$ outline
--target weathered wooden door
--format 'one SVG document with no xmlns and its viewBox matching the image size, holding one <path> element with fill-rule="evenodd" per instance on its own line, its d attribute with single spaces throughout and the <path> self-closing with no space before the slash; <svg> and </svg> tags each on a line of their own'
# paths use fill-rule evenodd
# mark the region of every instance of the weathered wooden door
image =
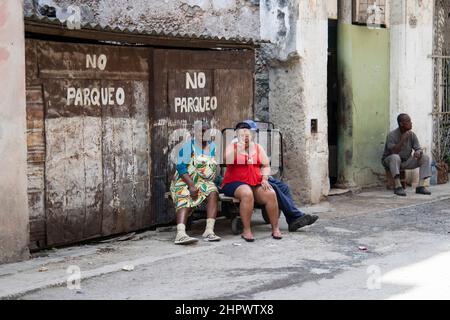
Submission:
<svg viewBox="0 0 450 320">
<path fill-rule="evenodd" d="M 136 230 L 172 221 L 174 217 L 171 205 L 164 197 L 175 166 L 169 160 L 171 147 L 167 138 L 176 128 L 192 129 L 195 120 L 206 119 L 217 129 L 234 126 L 236 122 L 253 116 L 254 72 L 254 51 L 159 50 L 132 47 L 54 42 L 27 39 L 27 101 L 29 177 L 29 199 L 32 248 L 71 243 L 97 237 Z"/>
<path fill-rule="evenodd" d="M 45 135 L 45 162 L 44 167 L 45 203 L 46 239 L 47 245 L 64 244 L 101 236 L 141 229 L 150 226 L 150 154 L 149 125 L 149 63 L 151 56 L 151 49 L 100 45 L 58 43 L 53 42 L 28 40 L 27 47 L 34 47 L 37 66 L 36 70 L 43 95 L 43 107 Z"/>
<path fill-rule="evenodd" d="M 169 159 L 171 150 L 174 144 L 168 140 L 175 129 L 184 128 L 191 131 L 196 120 L 208 120 L 213 128 L 220 129 L 233 126 L 238 122 L 253 117 L 254 83 L 254 50 L 227 51 L 154 50 L 154 112 L 152 122 L 152 145 L 153 163 L 152 188 L 153 192 L 152 203 L 154 224 L 166 223 L 173 220 L 174 214 L 170 201 L 166 201 L 164 197 L 175 169 L 174 163 Z"/>
</svg>

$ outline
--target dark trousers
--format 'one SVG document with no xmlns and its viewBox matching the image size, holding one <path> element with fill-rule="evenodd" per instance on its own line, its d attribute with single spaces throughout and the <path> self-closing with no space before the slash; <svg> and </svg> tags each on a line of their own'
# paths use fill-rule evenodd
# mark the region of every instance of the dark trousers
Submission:
<svg viewBox="0 0 450 320">
<path fill-rule="evenodd" d="M 303 216 L 305 214 L 300 211 L 297 207 L 294 202 L 288 186 L 286 184 L 279 180 L 269 177 L 268 181 L 273 188 L 276 193 L 279 207 L 282 211 L 285 216 L 288 225 L 298 218 Z"/>
</svg>

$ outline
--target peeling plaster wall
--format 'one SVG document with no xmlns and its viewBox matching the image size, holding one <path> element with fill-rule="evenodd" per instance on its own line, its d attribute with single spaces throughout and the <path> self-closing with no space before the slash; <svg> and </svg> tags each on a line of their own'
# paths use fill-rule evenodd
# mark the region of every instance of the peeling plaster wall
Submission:
<svg viewBox="0 0 450 320">
<path fill-rule="evenodd" d="M 446 56 L 450 54 L 450 0 L 436 0 L 433 15 L 433 55 L 438 56 Z M 443 107 L 443 100 L 442 95 L 443 89 L 441 85 L 442 81 L 442 71 L 445 64 L 444 63 L 445 59 L 435 58 L 433 61 L 433 71 L 434 75 L 433 88 L 433 92 L 434 96 L 433 101 L 433 112 L 441 112 Z M 432 147 L 434 152 L 441 153 L 440 149 L 439 138 L 441 135 L 439 119 L 443 117 L 435 116 L 433 119 L 433 140 Z"/>
<path fill-rule="evenodd" d="M 0 0 L 0 74 L 5 76 L 0 77 L 0 86 L 2 90 L 2 98 L 0 102 L 0 222 L 0 263 L 18 261 L 29 257 L 28 244 L 28 223 L 27 182 L 26 175 L 27 171 L 26 154 L 26 118 L 25 89 L 24 28 L 22 14 L 22 1 L 16 0 Z"/>
<path fill-rule="evenodd" d="M 288 59 L 292 55 L 296 55 L 296 49 L 297 41 L 296 37 L 297 31 L 297 20 L 299 17 L 299 0 L 287 1 L 289 0 L 266 0 L 260 3 L 260 21 L 261 39 L 268 41 L 272 44 L 270 47 L 266 46 L 266 55 L 273 59 L 283 61 Z"/>
<path fill-rule="evenodd" d="M 432 139 L 433 78 L 432 60 L 427 56 L 432 53 L 433 27 L 433 2 L 422 0 L 389 1 L 389 29 L 370 30 L 366 27 L 351 25 L 351 2 L 341 2 L 339 17 L 338 45 L 340 93 L 339 168 L 339 182 L 346 186 L 368 186 L 384 181 L 384 171 L 380 163 L 386 135 L 389 131 L 398 127 L 396 119 L 399 113 L 405 112 L 411 115 L 413 122 L 413 128 L 426 152 L 430 155 Z"/>
<path fill-rule="evenodd" d="M 365 26 L 359 26 L 351 24 L 351 7 L 347 3 L 341 2 L 340 13 L 338 28 L 338 77 L 340 93 L 339 97 L 338 128 L 338 185 L 345 187 L 362 187 L 380 184 L 384 176 L 384 170 L 381 164 L 381 158 L 389 125 L 389 72 L 390 68 L 389 51 L 389 29 L 370 29 Z"/>
<path fill-rule="evenodd" d="M 67 9 L 71 5 L 80 6 L 83 22 L 96 23 L 113 27 L 130 28 L 137 28 L 143 30 L 163 30 L 167 32 L 172 32 L 204 35 L 234 37 L 259 38 L 259 12 L 258 1 L 250 0 L 156 0 L 151 1 L 145 0 L 90 0 L 88 6 L 85 0 L 36 0 L 46 2 L 50 1 L 63 10 Z"/>
<path fill-rule="evenodd" d="M 267 60 L 265 55 L 264 50 L 256 49 L 256 61 L 255 84 L 255 119 L 262 121 L 270 121 L 269 106 L 269 64 Z"/>
<path fill-rule="evenodd" d="M 434 12 L 435 20 L 435 54 L 442 54 L 446 55 L 450 54 L 450 0 L 436 0 L 435 14 Z"/>
<path fill-rule="evenodd" d="M 341 131 L 345 136 L 344 143 L 338 143 L 339 149 L 339 162 L 340 183 L 351 187 L 377 185 L 384 179 L 384 170 L 380 160 L 383 152 L 389 121 L 389 31 L 385 29 L 370 30 L 366 27 L 344 24 L 339 27 L 339 42 L 348 44 L 341 47 L 338 54 L 339 58 L 341 79 L 348 79 L 343 84 L 341 96 L 343 100 L 341 105 L 339 125 L 342 127 Z"/>
<path fill-rule="evenodd" d="M 268 0 L 261 3 L 261 37 L 270 41 L 276 45 L 263 48 L 271 66 L 269 79 L 270 89 L 269 103 L 270 107 L 270 120 L 283 130 L 285 146 L 285 168 L 284 177 L 292 189 L 294 197 L 305 202 L 318 203 L 329 191 L 328 166 L 327 118 L 327 69 L 328 17 L 326 1 L 317 0 L 299 1 Z M 318 119 L 318 133 L 311 133 L 311 119 Z"/>
<path fill-rule="evenodd" d="M 417 0 L 397 0 L 391 2 L 391 32 L 390 36 L 391 48 L 391 55 L 390 124 L 391 129 L 398 127 L 396 120 L 398 114 L 404 112 L 411 116 L 413 124 L 413 129 L 426 153 L 431 156 L 432 138 L 432 118 L 431 113 L 433 109 L 433 60 L 427 56 L 433 53 L 433 1 Z"/>
<path fill-rule="evenodd" d="M 304 104 L 307 123 L 304 131 L 306 138 L 306 151 L 309 174 L 309 183 L 311 192 L 310 197 L 311 203 L 318 203 L 322 197 L 328 195 L 329 189 L 328 166 L 328 140 L 327 87 L 328 33 L 328 18 L 326 5 L 326 1 L 314 0 L 300 1 L 299 18 L 300 23 L 297 27 L 297 49 L 301 57 L 304 80 Z M 314 134 L 311 133 L 311 119 L 318 119 L 318 133 Z"/>
</svg>

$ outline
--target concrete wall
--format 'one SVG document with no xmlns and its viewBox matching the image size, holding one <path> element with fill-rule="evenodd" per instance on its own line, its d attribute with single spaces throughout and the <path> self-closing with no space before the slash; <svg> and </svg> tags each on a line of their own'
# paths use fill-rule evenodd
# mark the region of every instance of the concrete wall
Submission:
<svg viewBox="0 0 450 320">
<path fill-rule="evenodd" d="M 396 119 L 399 113 L 405 112 L 411 115 L 413 122 L 413 128 L 426 152 L 430 155 L 432 140 L 433 79 L 432 59 L 428 57 L 433 51 L 433 1 L 412 0 L 388 1 L 389 22 L 388 29 L 371 30 L 367 28 L 351 25 L 351 8 L 350 1 L 341 1 L 338 33 L 339 61 L 339 75 L 341 95 L 340 106 L 341 110 L 339 140 L 339 165 L 340 183 L 349 186 L 368 186 L 382 180 L 384 175 L 380 160 L 386 134 L 398 126 Z"/>
<path fill-rule="evenodd" d="M 338 0 L 327 0 L 327 5 L 328 19 L 337 19 L 338 17 Z"/>
<path fill-rule="evenodd" d="M 269 106 L 269 64 L 263 48 L 262 49 L 258 48 L 255 52 L 256 63 L 255 78 L 255 119 L 262 121 L 269 121 L 270 117 Z"/>
<path fill-rule="evenodd" d="M 434 44 L 435 54 L 440 55 L 446 55 L 450 54 L 450 0 L 436 0 L 435 10 L 434 15 L 434 38 L 435 36 Z"/>
<path fill-rule="evenodd" d="M 270 108 L 270 119 L 283 131 L 285 142 L 285 172 L 284 176 L 291 188 L 295 197 L 305 202 L 317 203 L 322 198 L 327 195 L 329 190 L 328 169 L 327 116 L 327 56 L 328 34 L 328 17 L 326 1 L 290 1 L 271 0 L 261 2 L 261 39 L 269 40 L 276 45 L 266 48 L 266 54 L 269 58 L 271 67 L 269 80 L 270 88 L 269 104 Z M 316 119 L 318 123 L 318 133 L 311 133 L 311 119 Z"/>
<path fill-rule="evenodd" d="M 350 24 L 351 20 L 343 18 L 338 25 L 338 76 L 340 89 L 339 116 L 338 168 L 339 176 L 338 183 L 343 186 L 350 187 L 376 185 L 384 178 L 384 170 L 380 162 L 389 125 L 389 29 L 370 29 L 364 26 L 358 26 Z"/>
<path fill-rule="evenodd" d="M 25 86 L 24 31 L 21 0 L 0 0 L 0 75 L 0 86 L 2 90 L 2 98 L 0 102 L 0 202 L 0 263 L 10 262 L 24 259 L 29 256 L 28 247 L 28 217 L 26 167 L 26 119 Z"/>
<path fill-rule="evenodd" d="M 390 36 L 391 46 L 391 68 L 390 75 L 391 79 L 390 94 L 390 129 L 398 127 L 396 120 L 398 114 L 404 112 L 411 116 L 413 124 L 413 130 L 417 135 L 422 146 L 430 156 L 431 155 L 432 139 L 432 118 L 431 113 L 433 109 L 433 60 L 427 56 L 433 52 L 433 1 L 409 0 L 391 1 L 391 32 Z"/>
<path fill-rule="evenodd" d="M 433 72 L 434 76 L 433 87 L 433 112 L 439 112 L 444 111 L 446 107 L 444 103 L 443 94 L 445 88 L 442 87 L 443 77 L 442 75 L 446 59 L 436 58 L 440 56 L 448 56 L 450 53 L 450 22 L 450 0 L 436 0 L 433 15 L 433 55 L 438 56 L 433 59 Z M 443 133 L 450 133 L 450 131 L 444 129 L 445 123 L 443 120 L 447 117 L 444 115 L 435 115 L 433 118 L 433 140 L 432 144 L 434 160 L 438 162 L 445 157 L 445 154 L 450 154 L 450 150 L 440 143 L 445 135 Z M 448 162 L 450 163 L 450 158 Z"/>
</svg>

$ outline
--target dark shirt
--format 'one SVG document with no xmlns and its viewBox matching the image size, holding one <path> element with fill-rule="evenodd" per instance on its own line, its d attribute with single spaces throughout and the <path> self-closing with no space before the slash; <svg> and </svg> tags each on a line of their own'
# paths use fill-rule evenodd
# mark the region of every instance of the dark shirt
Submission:
<svg viewBox="0 0 450 320">
<path fill-rule="evenodd" d="M 402 161 L 403 162 L 407 160 L 411 157 L 412 150 L 416 151 L 421 149 L 417 136 L 412 131 L 411 134 L 407 140 L 403 144 L 399 153 L 399 155 Z M 401 132 L 399 127 L 389 133 L 387 137 L 384 151 L 382 161 L 387 157 L 393 154 L 392 148 L 400 142 L 401 136 Z"/>
</svg>

